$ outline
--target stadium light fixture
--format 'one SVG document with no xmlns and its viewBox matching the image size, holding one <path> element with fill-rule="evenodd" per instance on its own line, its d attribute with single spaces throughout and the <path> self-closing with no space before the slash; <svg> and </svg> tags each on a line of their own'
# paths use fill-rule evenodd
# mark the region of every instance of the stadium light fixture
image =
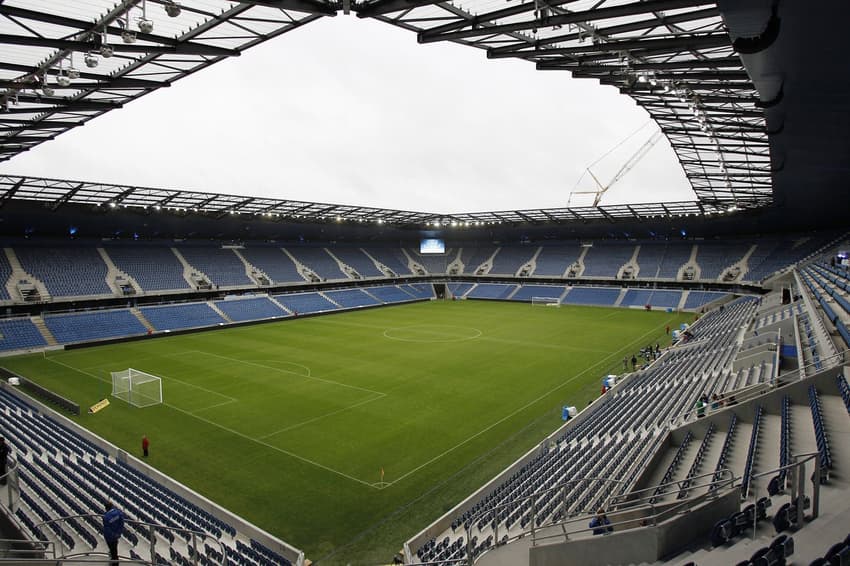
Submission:
<svg viewBox="0 0 850 566">
<path fill-rule="evenodd" d="M 96 53 L 92 52 L 87 52 L 84 58 L 85 63 L 88 68 L 93 68 L 97 67 L 99 63 L 99 59 Z"/>
<path fill-rule="evenodd" d="M 167 0 L 164 6 L 165 11 L 168 16 L 173 18 L 179 16 L 182 10 L 180 5 L 172 0 Z"/>
<path fill-rule="evenodd" d="M 145 34 L 149 34 L 153 31 L 154 27 L 154 22 L 147 18 L 146 11 L 146 0 L 142 0 L 141 7 L 142 14 L 137 23 L 140 32 Z"/>
</svg>

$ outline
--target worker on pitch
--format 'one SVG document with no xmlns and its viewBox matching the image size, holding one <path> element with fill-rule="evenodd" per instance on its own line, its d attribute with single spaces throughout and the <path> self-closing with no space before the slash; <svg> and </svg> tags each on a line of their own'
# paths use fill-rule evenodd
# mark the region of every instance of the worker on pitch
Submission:
<svg viewBox="0 0 850 566">
<path fill-rule="evenodd" d="M 141 444 L 142 446 L 143 455 L 146 459 L 147 458 L 149 454 L 149 440 L 146 435 L 143 435 Z"/>
</svg>

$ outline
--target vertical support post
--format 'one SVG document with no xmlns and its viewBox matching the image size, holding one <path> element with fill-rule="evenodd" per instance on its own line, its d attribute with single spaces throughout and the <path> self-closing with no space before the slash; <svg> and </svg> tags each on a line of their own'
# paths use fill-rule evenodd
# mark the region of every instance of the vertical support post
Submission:
<svg viewBox="0 0 850 566">
<path fill-rule="evenodd" d="M 796 524 L 798 528 L 803 526 L 804 522 L 805 475 L 805 462 L 803 461 L 798 465 L 799 470 L 797 476 L 797 495 L 794 501 L 796 502 L 797 510 L 797 515 Z M 820 479 L 816 477 L 815 480 L 816 482 Z M 819 458 L 815 458 L 816 463 Z M 816 470 L 817 468 L 817 464 L 815 464 Z"/>
<path fill-rule="evenodd" d="M 812 519 L 816 519 L 819 515 L 819 502 L 820 482 L 821 474 L 820 461 L 819 456 L 814 458 L 814 478 L 813 485 L 812 508 Z"/>
<path fill-rule="evenodd" d="M 473 551 L 470 532 L 471 522 L 466 524 L 466 536 L 467 554 L 468 566 L 473 566 L 474 562 Z"/>
<path fill-rule="evenodd" d="M 536 534 L 536 497 L 532 495 L 531 502 L 531 526 L 532 542 L 532 546 L 535 546 L 536 540 L 535 536 Z"/>
<path fill-rule="evenodd" d="M 198 554 L 197 541 L 197 537 L 194 531 L 192 531 L 192 541 L 191 541 L 193 552 L 192 558 L 193 560 L 193 564 L 196 566 L 198 565 Z"/>
<path fill-rule="evenodd" d="M 155 526 L 150 524 L 149 529 L 150 558 L 152 564 L 156 564 L 156 552 L 155 547 L 156 541 Z"/>
<path fill-rule="evenodd" d="M 495 525 L 494 529 L 494 533 L 495 545 L 499 545 L 499 525 L 498 514 L 495 510 L 496 508 L 494 507 L 492 512 L 493 514 L 493 520 Z"/>
</svg>

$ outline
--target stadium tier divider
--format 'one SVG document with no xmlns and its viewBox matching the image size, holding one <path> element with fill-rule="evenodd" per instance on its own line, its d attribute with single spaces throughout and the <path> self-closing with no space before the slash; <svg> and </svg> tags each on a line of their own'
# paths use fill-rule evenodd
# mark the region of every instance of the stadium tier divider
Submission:
<svg viewBox="0 0 850 566">
<path fill-rule="evenodd" d="M 35 400 L 21 395 L 4 382 L 0 382 L 0 421 L 20 463 L 21 497 L 16 515 L 26 529 L 35 536 L 44 535 L 35 528 L 35 524 L 61 516 L 90 513 L 99 516 L 107 500 L 112 500 L 130 519 L 204 531 L 227 546 L 231 564 L 282 565 L 303 565 L 303 553 L 137 459 Z M 68 551 L 82 545 L 90 550 L 99 545 L 101 524 L 99 519 L 54 524 L 50 527 Z M 158 550 L 169 554 L 173 563 L 192 564 L 187 539 L 182 540 L 170 531 L 158 530 Z M 150 556 L 146 530 L 128 526 L 120 544 L 121 555 Z M 209 547 L 200 563 L 221 562 L 216 549 Z"/>
</svg>

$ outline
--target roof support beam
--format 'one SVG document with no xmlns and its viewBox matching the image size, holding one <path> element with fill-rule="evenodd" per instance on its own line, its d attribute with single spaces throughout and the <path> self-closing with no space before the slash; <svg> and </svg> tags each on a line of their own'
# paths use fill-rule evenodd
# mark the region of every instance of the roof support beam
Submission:
<svg viewBox="0 0 850 566">
<path fill-rule="evenodd" d="M 371 17 L 382 15 L 389 13 L 411 9 L 418 7 L 436 4 L 444 0 L 379 0 L 363 5 L 356 9 L 358 17 L 362 18 Z"/>
<path fill-rule="evenodd" d="M 716 4 L 705 0 L 647 0 L 647 1 L 550 16 L 543 18 L 508 24 L 479 26 L 483 23 L 501 18 L 500 11 L 478 16 L 473 21 L 466 21 L 459 27 L 474 26 L 474 28 L 460 31 L 449 31 L 457 28 L 457 23 L 440 26 L 421 32 L 418 37 L 420 43 L 428 43 L 436 41 L 460 39 L 498 33 L 508 33 L 549 26 L 576 24 L 630 16 L 660 11 L 688 8 L 700 5 Z M 534 9 L 533 3 L 522 4 L 525 12 Z M 556 6 L 561 2 L 549 3 L 549 6 Z M 726 34 L 727 44 L 729 40 Z"/>
<path fill-rule="evenodd" d="M 201 55 L 214 57 L 231 56 L 240 56 L 240 51 L 195 43 L 182 42 L 171 45 L 114 44 L 110 44 L 115 53 L 131 53 Z M 6 34 L 0 34 L 0 43 L 15 45 L 54 48 L 54 49 L 80 51 L 84 52 L 99 48 L 101 44 L 100 40 L 93 42 L 35 37 Z"/>
<path fill-rule="evenodd" d="M 317 0 L 240 0 L 241 4 L 246 4 L 269 7 L 284 10 L 289 10 L 334 17 L 337 15 L 337 10 L 325 3 Z"/>
</svg>

